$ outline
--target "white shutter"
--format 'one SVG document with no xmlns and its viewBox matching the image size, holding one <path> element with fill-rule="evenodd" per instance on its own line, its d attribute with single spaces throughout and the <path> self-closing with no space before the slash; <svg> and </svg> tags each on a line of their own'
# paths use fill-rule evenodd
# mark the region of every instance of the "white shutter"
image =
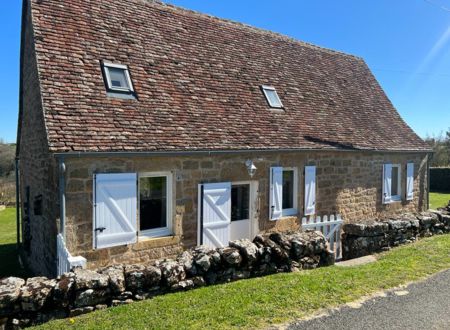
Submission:
<svg viewBox="0 0 450 330">
<path fill-rule="evenodd" d="M 95 197 L 94 195 L 95 218 L 93 232 L 94 244 L 94 248 L 102 248 L 130 244 L 136 242 L 137 230 L 137 177 L 136 173 L 117 173 L 113 174 L 95 174 Z"/>
<path fill-rule="evenodd" d="M 279 220 L 282 216 L 282 201 L 283 167 L 271 167 L 270 172 L 270 180 L 269 213 L 269 220 Z"/>
<path fill-rule="evenodd" d="M 384 164 L 383 169 L 383 194 L 382 198 L 383 204 L 387 204 L 391 202 L 391 198 L 392 174 L 392 164 Z"/>
<path fill-rule="evenodd" d="M 406 196 L 406 200 L 413 200 L 414 180 L 414 163 L 407 163 L 407 179 Z"/>
<path fill-rule="evenodd" d="M 305 215 L 311 215 L 315 214 L 316 210 L 315 211 L 316 201 L 316 167 L 314 166 L 305 166 Z"/>
<path fill-rule="evenodd" d="M 218 248 L 228 246 L 230 238 L 231 210 L 231 182 L 227 182 L 223 183 L 203 184 L 202 217 L 202 244 L 214 248 Z"/>
</svg>

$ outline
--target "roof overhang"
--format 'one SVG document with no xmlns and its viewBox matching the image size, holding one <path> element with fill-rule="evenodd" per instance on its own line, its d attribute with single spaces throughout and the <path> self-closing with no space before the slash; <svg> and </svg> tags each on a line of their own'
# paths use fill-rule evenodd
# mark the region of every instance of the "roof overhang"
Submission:
<svg viewBox="0 0 450 330">
<path fill-rule="evenodd" d="M 62 152 L 52 153 L 57 158 L 70 158 L 93 157 L 145 157 L 152 156 L 156 157 L 167 156 L 208 156 L 217 155 L 236 154 L 259 153 L 277 153 L 281 152 L 285 153 L 308 152 L 349 152 L 354 153 L 358 152 L 377 153 L 386 153 L 393 154 L 397 153 L 406 154 L 419 153 L 424 154 L 433 153 L 432 149 L 424 150 L 391 150 L 369 149 L 340 149 L 300 148 L 298 149 L 250 149 L 228 150 L 209 150 L 167 151 L 110 151 L 102 152 L 90 151 Z"/>
</svg>

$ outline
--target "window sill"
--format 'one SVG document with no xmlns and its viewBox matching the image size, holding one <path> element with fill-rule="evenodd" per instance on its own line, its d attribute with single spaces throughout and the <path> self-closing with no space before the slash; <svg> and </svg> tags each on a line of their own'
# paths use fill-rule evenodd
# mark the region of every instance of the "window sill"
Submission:
<svg viewBox="0 0 450 330">
<path fill-rule="evenodd" d="M 282 107 L 270 107 L 269 109 L 271 112 L 283 114 L 285 113 L 285 109 Z"/>
<path fill-rule="evenodd" d="M 282 217 L 288 217 L 297 216 L 298 214 L 298 210 L 296 209 L 283 209 L 282 212 Z"/>
<path fill-rule="evenodd" d="M 282 221 L 294 219 L 298 219 L 300 218 L 298 214 L 286 215 L 283 214 L 280 218 L 272 220 L 269 221 L 273 222 Z"/>
<path fill-rule="evenodd" d="M 162 247 L 179 244 L 180 242 L 180 237 L 178 236 L 153 237 L 146 236 L 140 236 L 138 237 L 138 241 L 137 243 L 133 245 L 132 249 L 135 251 L 157 248 Z"/>
<path fill-rule="evenodd" d="M 107 91 L 107 96 L 112 98 L 127 99 L 132 100 L 136 100 L 134 93 L 131 93 L 121 92 L 110 90 L 112 91 Z"/>
<path fill-rule="evenodd" d="M 162 228 L 157 228 L 153 229 L 145 230 L 140 231 L 138 235 L 140 237 L 155 238 L 162 237 L 173 236 L 172 230 L 166 227 Z"/>
</svg>

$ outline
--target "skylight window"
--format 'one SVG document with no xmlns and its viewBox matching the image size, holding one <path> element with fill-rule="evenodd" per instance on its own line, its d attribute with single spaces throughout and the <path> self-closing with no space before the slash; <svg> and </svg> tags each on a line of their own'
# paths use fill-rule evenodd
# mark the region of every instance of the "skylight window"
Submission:
<svg viewBox="0 0 450 330">
<path fill-rule="evenodd" d="M 275 108 L 283 108 L 283 104 L 282 104 L 280 99 L 274 87 L 270 86 L 261 86 L 263 92 L 266 98 L 268 103 L 269 103 L 270 107 Z"/>
<path fill-rule="evenodd" d="M 107 90 L 110 92 L 129 93 L 133 93 L 134 91 L 127 65 L 114 64 L 112 63 L 103 63 L 102 68 L 103 66 L 103 73 L 104 73 Z"/>
</svg>

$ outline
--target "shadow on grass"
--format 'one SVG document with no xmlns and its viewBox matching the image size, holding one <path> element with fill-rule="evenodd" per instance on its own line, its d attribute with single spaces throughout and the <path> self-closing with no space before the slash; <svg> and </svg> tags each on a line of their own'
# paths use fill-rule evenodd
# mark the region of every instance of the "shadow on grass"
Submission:
<svg viewBox="0 0 450 330">
<path fill-rule="evenodd" d="M 25 278 L 29 276 L 29 272 L 20 265 L 19 260 L 17 246 L 16 244 L 5 244 L 0 246 L 0 278 L 12 276 L 20 277 Z"/>
</svg>

